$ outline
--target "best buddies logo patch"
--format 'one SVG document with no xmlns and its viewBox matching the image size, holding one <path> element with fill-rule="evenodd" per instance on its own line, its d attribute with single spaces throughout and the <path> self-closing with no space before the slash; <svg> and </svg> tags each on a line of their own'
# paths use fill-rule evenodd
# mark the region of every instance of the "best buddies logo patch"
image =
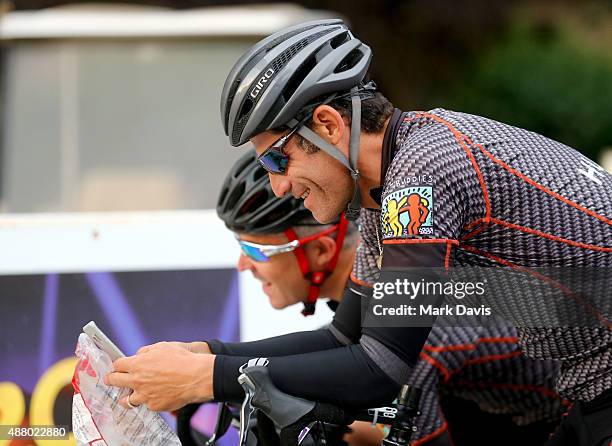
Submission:
<svg viewBox="0 0 612 446">
<path fill-rule="evenodd" d="M 433 235 L 433 186 L 418 186 L 416 187 L 410 187 L 398 190 L 385 197 L 382 203 L 381 222 L 383 234 L 383 238 L 404 238 L 421 235 Z"/>
</svg>

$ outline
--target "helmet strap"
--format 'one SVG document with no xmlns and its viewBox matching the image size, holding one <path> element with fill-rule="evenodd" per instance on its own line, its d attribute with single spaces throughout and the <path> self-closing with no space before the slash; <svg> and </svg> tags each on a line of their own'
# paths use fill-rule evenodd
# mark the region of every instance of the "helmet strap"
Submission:
<svg viewBox="0 0 612 446">
<path fill-rule="evenodd" d="M 358 218 L 361 206 L 361 197 L 358 182 L 359 178 L 358 163 L 361 127 L 361 99 L 359 93 L 359 87 L 355 86 L 351 90 L 352 111 L 350 140 L 349 143 L 349 159 L 344 155 L 341 150 L 324 139 L 305 125 L 302 125 L 297 131 L 297 133 L 316 146 L 330 155 L 346 167 L 349 171 L 354 183 L 354 190 L 352 198 L 347 207 L 346 212 L 346 219 L 350 221 L 354 221 Z M 299 125 L 299 121 L 294 119 L 288 123 L 289 127 Z"/>
<path fill-rule="evenodd" d="M 302 246 L 298 246 L 293 252 L 296 257 L 301 271 L 304 278 L 310 282 L 308 294 L 302 313 L 305 317 L 315 313 L 317 299 L 320 297 L 320 289 L 323 284 L 332 274 L 336 266 L 346 235 L 348 227 L 348 222 L 343 213 L 337 226 L 336 245 L 335 251 L 325 270 L 319 271 L 311 271 L 309 264 Z M 298 236 L 292 228 L 287 228 L 284 233 L 288 237 L 289 241 L 299 240 Z"/>
<path fill-rule="evenodd" d="M 346 212 L 347 219 L 354 222 L 359 216 L 361 205 L 361 199 L 358 181 L 359 180 L 358 159 L 360 147 L 361 119 L 361 101 L 358 87 L 354 87 L 351 91 L 352 111 L 350 141 L 349 144 L 349 162 L 351 166 L 350 172 L 354 182 L 354 190 L 352 199 L 349 203 Z"/>
</svg>

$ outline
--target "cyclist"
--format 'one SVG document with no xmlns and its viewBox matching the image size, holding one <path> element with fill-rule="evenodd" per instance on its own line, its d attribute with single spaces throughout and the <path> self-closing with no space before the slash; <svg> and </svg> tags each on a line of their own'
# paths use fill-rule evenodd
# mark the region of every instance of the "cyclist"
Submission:
<svg viewBox="0 0 612 446">
<path fill-rule="evenodd" d="M 253 152 L 249 152 L 234 164 L 226 178 L 218 200 L 217 213 L 229 229 L 235 232 L 243 251 L 238 263 L 239 270 L 250 270 L 263 284 L 274 308 L 282 308 L 298 302 L 312 303 L 311 270 L 325 271 L 328 279 L 320 285 L 321 293 L 335 303 L 339 302 L 352 265 L 345 265 L 353 259 L 357 246 L 356 231 L 349 230 L 340 252 L 339 243 L 328 240 L 331 231 L 338 230 L 337 240 L 341 233 L 337 226 L 322 225 L 312 219 L 310 212 L 304 208 L 302 201 L 289 196 L 275 198 L 265 171 L 257 162 Z M 435 327 L 409 381 L 423 390 L 421 414 L 416 421 L 417 431 L 413 437 L 413 444 L 441 445 L 450 443 L 449 430 L 439 403 L 439 393 L 456 395 L 475 402 L 486 412 L 512 415 L 516 422 L 523 425 L 541 422 L 539 433 L 546 435 L 549 424 L 558 421 L 564 402 L 550 390 L 556 367 L 551 362 L 530 360 L 522 356 L 516 342 L 516 333 L 513 328 L 498 326 L 471 330 L 454 327 Z M 381 444 L 383 434 L 365 422 L 352 424 L 353 433 L 349 438 L 350 444 Z M 364 264 L 355 264 L 354 281 L 369 287 L 374 278 L 363 276 Z M 287 244 L 297 239 L 299 233 L 311 240 L 289 253 Z M 360 220 L 362 224 L 379 221 L 378 213 L 365 211 Z M 369 259 L 375 262 L 375 258 L 366 252 L 362 252 L 360 262 Z M 333 254 L 339 252 L 341 257 L 334 269 Z M 472 420 L 471 427 L 478 424 L 477 420 Z M 239 351 L 241 346 L 235 344 L 234 349 Z M 302 248 L 310 252 L 299 253 Z"/>
<path fill-rule="evenodd" d="M 381 223 L 360 229 L 371 234 L 372 248 L 382 259 L 381 282 L 393 282 L 401 268 L 403 277 L 423 279 L 408 266 L 440 266 L 503 265 L 510 268 L 570 266 L 608 268 L 612 265 L 612 178 L 602 168 L 568 147 L 537 134 L 476 116 L 439 109 L 428 112 L 399 112 L 365 78 L 372 54 L 369 48 L 353 36 L 340 20 L 309 22 L 275 33 L 248 50 L 229 73 L 222 95 L 221 116 L 232 146 L 252 141 L 263 165 L 269 172 L 273 189 L 278 196 L 289 194 L 302 198 L 317 220 L 326 222 L 345 209 L 352 218 L 358 207 L 382 209 Z M 565 431 L 579 432 L 578 423 L 586 423 L 589 433 L 576 434 L 582 444 L 610 443 L 612 424 L 597 421 L 604 412 L 612 415 L 612 334 L 606 319 L 599 327 L 521 327 L 520 340 L 527 354 L 563 362 L 556 390 L 577 403 L 552 442 L 558 442 Z M 399 383 L 416 359 L 429 329 L 364 327 L 359 342 L 360 350 L 350 352 L 380 369 L 387 378 Z M 406 196 L 408 200 L 417 193 L 427 213 L 408 207 L 394 209 Z M 284 380 L 279 363 L 274 379 L 287 390 L 297 390 L 300 379 Z M 363 365 L 359 370 L 383 395 L 385 385 Z M 337 311 L 340 316 L 348 305 L 346 299 Z M 354 367 L 359 360 L 344 358 Z M 353 381 L 353 393 L 362 386 Z"/>
<path fill-rule="evenodd" d="M 375 285 L 393 283 L 399 276 L 414 282 L 423 280 L 423 267 L 445 267 L 501 264 L 509 268 L 580 266 L 607 268 L 611 266 L 612 178 L 573 149 L 536 134 L 480 117 L 444 110 L 401 113 L 365 79 L 372 53 L 339 19 L 306 23 L 280 31 L 258 43 L 243 55 L 230 72 L 222 93 L 221 116 L 232 146 L 252 141 L 262 164 L 270 173 L 272 188 L 279 197 L 288 194 L 301 198 L 319 222 L 332 222 L 343 210 L 353 219 L 361 207 L 381 210 L 381 224 L 367 224 L 359 230 L 382 267 Z M 427 327 L 385 327 L 381 324 L 361 327 L 360 310 L 359 284 L 351 284 L 332 321 L 333 330 L 299 333 L 241 346 L 243 357 L 232 356 L 225 344 L 209 342 L 213 355 L 198 357 L 197 379 L 190 377 L 180 393 L 167 384 L 185 378 L 177 371 L 187 355 L 168 346 L 152 349 L 143 357 L 118 360 L 109 382 L 134 388 L 135 402 L 155 401 L 156 407 L 169 407 L 200 399 L 239 399 L 242 390 L 235 383 L 238 368 L 251 356 L 269 355 L 269 370 L 275 384 L 283 391 L 317 401 L 332 402 L 347 408 L 387 404 L 410 375 L 431 329 Z M 562 362 L 556 387 L 560 394 L 576 403 L 551 442 L 564 445 L 564 432 L 575 433 L 581 444 L 595 445 L 610 441 L 612 426 L 600 420 L 612 411 L 612 337 L 605 316 L 600 327 L 520 327 L 520 342 L 527 355 Z M 160 373 L 143 385 L 143 369 Z M 423 208 L 408 203 L 412 194 L 419 194 Z M 171 354 L 175 366 L 165 370 L 160 364 L 166 365 Z M 365 262 L 373 274 L 377 266 Z M 530 310 L 517 312 L 523 318 Z"/>
<path fill-rule="evenodd" d="M 239 271 L 250 270 L 255 278 L 262 283 L 264 292 L 274 308 L 281 309 L 300 302 L 304 304 L 303 315 L 314 314 L 316 302 L 319 297 L 328 297 L 330 308 L 335 309 L 342 296 L 346 280 L 352 268 L 358 233 L 356 226 L 342 218 L 330 225 L 322 225 L 312 218 L 312 214 L 303 206 L 302 202 L 291 197 L 276 198 L 271 190 L 266 171 L 260 167 L 253 152 L 249 152 L 232 167 L 221 189 L 217 206 L 217 214 L 235 234 L 243 253 L 240 257 L 237 266 Z"/>
</svg>

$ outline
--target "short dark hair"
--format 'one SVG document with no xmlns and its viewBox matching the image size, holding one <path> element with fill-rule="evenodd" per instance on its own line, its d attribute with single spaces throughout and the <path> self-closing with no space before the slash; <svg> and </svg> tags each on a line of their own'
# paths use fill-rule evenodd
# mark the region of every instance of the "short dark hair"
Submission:
<svg viewBox="0 0 612 446">
<path fill-rule="evenodd" d="M 383 129 L 384 124 L 394 111 L 394 106 L 381 92 L 375 92 L 361 99 L 361 130 L 365 133 L 378 133 Z M 351 125 L 352 105 L 351 97 L 345 94 L 341 97 L 334 99 L 327 104 L 338 111 L 343 118 L 347 120 Z M 298 146 L 308 153 L 314 153 L 320 149 L 300 135 L 297 135 Z M 312 128 L 312 120 L 307 125 Z"/>
<path fill-rule="evenodd" d="M 393 112 L 394 108 L 392 103 L 380 92 L 375 92 L 372 96 L 363 98 L 361 102 L 361 130 L 365 133 L 379 133 L 383 128 L 384 124 Z M 345 96 L 333 100 L 328 104 L 339 112 L 343 118 L 348 119 L 349 124 L 351 123 L 352 105 L 351 96 Z"/>
</svg>

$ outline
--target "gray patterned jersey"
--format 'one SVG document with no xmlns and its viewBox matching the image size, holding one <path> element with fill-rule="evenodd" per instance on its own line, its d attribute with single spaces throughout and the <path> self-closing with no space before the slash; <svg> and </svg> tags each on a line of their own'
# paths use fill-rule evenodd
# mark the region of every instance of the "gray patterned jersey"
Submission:
<svg viewBox="0 0 612 446">
<path fill-rule="evenodd" d="M 553 391 L 554 381 L 558 368 L 553 361 L 535 360 L 525 357 L 519 347 L 516 329 L 508 326 L 480 327 L 450 327 L 434 326 L 408 381 L 424 390 L 420 408 L 421 414 L 416 421 L 417 430 L 412 443 L 422 444 L 425 439 L 432 439 L 446 431 L 447 425 L 439 402 L 440 394 L 449 394 L 473 401 L 484 411 L 497 414 L 511 414 L 517 424 L 524 425 L 539 421 L 557 422 L 565 410 L 566 402 Z M 376 234 L 381 212 L 370 210 L 362 210 L 359 221 L 361 238 L 352 272 L 352 280 L 363 286 L 371 286 L 378 278 L 379 272 L 377 264 L 380 234 Z"/>
<path fill-rule="evenodd" d="M 610 268 L 612 264 L 612 176 L 570 147 L 531 132 L 481 117 L 439 109 L 431 112 L 409 112 L 396 135 L 397 151 L 386 173 L 383 189 L 380 225 L 366 217 L 362 226 L 363 238 L 370 243 L 359 249 L 354 271 L 355 278 L 363 280 L 375 276 L 371 258 L 360 258 L 366 254 L 377 256 L 389 243 L 419 239 L 433 239 L 447 243 L 446 263 L 451 266 L 556 267 L 587 267 Z M 524 327 L 519 330 L 520 346 L 532 358 L 561 361 L 561 369 L 556 386 L 557 391 L 570 400 L 590 400 L 606 389 L 612 388 L 612 327 L 606 319 L 601 327 L 558 327 L 542 328 Z M 516 313 L 526 315 L 534 310 L 519 305 Z"/>
</svg>

